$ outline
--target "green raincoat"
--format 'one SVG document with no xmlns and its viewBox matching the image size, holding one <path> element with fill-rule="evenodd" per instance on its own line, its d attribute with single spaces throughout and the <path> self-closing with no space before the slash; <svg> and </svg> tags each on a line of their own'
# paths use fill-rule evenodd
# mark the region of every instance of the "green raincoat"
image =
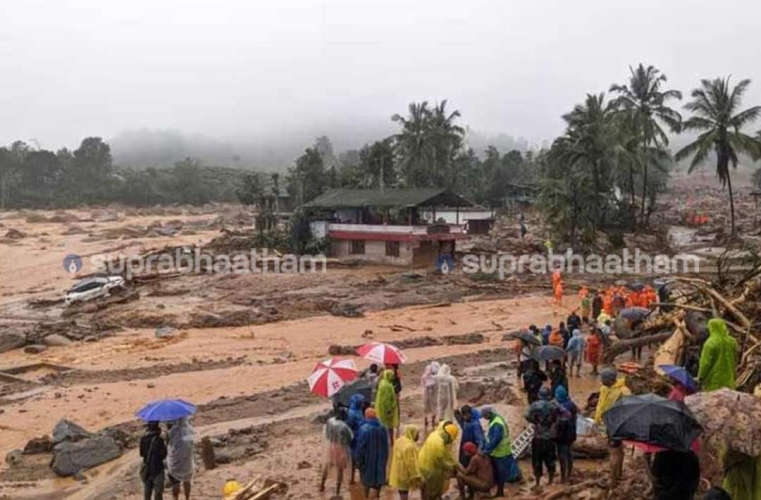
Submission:
<svg viewBox="0 0 761 500">
<path fill-rule="evenodd" d="M 385 370 L 382 374 L 379 381 L 376 394 L 375 407 L 379 420 L 387 429 L 397 429 L 399 422 L 399 413 L 397 410 L 397 404 L 396 393 L 393 384 L 393 380 L 394 374 L 392 370 Z"/>
<path fill-rule="evenodd" d="M 756 500 L 761 499 L 761 457 L 733 456 L 730 452 L 730 457 L 727 457 L 728 465 L 726 473 L 722 486 L 731 496 L 732 500 Z"/>
<path fill-rule="evenodd" d="M 700 357 L 698 377 L 703 391 L 713 391 L 724 387 L 735 390 L 735 375 L 737 363 L 737 341 L 729 335 L 725 322 L 721 319 L 713 318 L 708 323 L 709 337 L 704 344 Z"/>
</svg>

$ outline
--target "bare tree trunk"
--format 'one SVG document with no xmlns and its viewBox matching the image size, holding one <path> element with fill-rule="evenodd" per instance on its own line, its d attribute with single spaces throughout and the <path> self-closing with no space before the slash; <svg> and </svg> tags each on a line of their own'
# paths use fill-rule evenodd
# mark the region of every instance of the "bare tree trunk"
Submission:
<svg viewBox="0 0 761 500">
<path fill-rule="evenodd" d="M 735 235 L 735 212 L 734 207 L 733 192 L 731 180 L 731 175 L 728 165 L 727 168 L 727 182 L 729 193 L 730 204 L 731 220 L 731 235 Z"/>
<path fill-rule="evenodd" d="M 645 211 L 646 207 L 648 186 L 647 183 L 648 177 L 648 173 L 647 162 L 643 160 L 642 168 L 643 166 L 643 183 L 642 202 L 640 214 L 640 221 L 644 223 L 645 217 Z"/>
</svg>

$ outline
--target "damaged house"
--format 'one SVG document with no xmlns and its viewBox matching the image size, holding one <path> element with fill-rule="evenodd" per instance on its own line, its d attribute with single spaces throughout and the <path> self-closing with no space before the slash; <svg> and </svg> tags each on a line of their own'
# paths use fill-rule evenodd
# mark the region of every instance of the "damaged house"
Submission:
<svg viewBox="0 0 761 500">
<path fill-rule="evenodd" d="M 416 267 L 434 267 L 443 255 L 454 257 L 456 241 L 468 237 L 464 221 L 460 216 L 461 208 L 473 208 L 473 203 L 448 190 L 440 188 L 402 188 L 379 190 L 345 189 L 333 189 L 305 204 L 303 208 L 312 221 L 310 225 L 313 235 L 318 238 L 327 237 L 330 241 L 330 256 L 338 258 L 348 258 L 386 264 Z M 454 211 L 454 224 L 436 215 L 436 209 L 444 207 L 449 211 Z"/>
</svg>

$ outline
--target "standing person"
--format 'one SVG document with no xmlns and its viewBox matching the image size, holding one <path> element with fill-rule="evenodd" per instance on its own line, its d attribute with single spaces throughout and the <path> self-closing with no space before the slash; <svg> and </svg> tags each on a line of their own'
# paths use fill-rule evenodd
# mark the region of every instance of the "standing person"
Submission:
<svg viewBox="0 0 761 500">
<path fill-rule="evenodd" d="M 572 335 L 572 330 L 569 328 L 567 328 L 565 323 L 564 322 L 560 322 L 559 329 L 559 331 L 563 339 L 563 343 L 562 348 L 565 349 Z"/>
<path fill-rule="evenodd" d="M 542 331 L 542 345 L 548 345 L 549 343 L 549 339 L 550 335 L 552 332 L 552 327 L 550 324 L 546 324 L 543 330 Z"/>
<path fill-rule="evenodd" d="M 600 327 L 600 336 L 603 344 L 603 348 L 606 348 L 611 344 L 610 337 L 612 333 L 612 327 L 611 322 L 608 318 Z"/>
<path fill-rule="evenodd" d="M 360 429 L 357 439 L 357 464 L 360 471 L 360 478 L 364 488 L 365 498 L 369 499 L 371 490 L 375 491 L 375 498 L 379 498 L 382 487 L 386 484 L 386 471 L 389 449 L 388 432 L 379 421 L 374 408 L 367 408 L 365 412 L 365 420 Z"/>
<path fill-rule="evenodd" d="M 521 213 L 519 217 L 520 232 L 521 238 L 522 239 L 524 238 L 527 233 L 527 227 L 525 223 L 525 218 L 523 213 Z"/>
<path fill-rule="evenodd" d="M 356 460 L 357 438 L 359 431 L 364 421 L 364 416 L 366 401 L 364 395 L 359 393 L 357 393 L 351 396 L 347 420 L 347 424 L 350 428 L 353 435 L 352 440 L 350 445 L 352 464 L 350 484 L 354 484 L 355 480 L 355 471 L 357 468 Z"/>
<path fill-rule="evenodd" d="M 547 376 L 544 372 L 540 370 L 539 364 L 536 360 L 531 359 L 526 371 L 523 375 L 524 390 L 526 391 L 529 405 L 538 399 L 538 393 L 543 383 L 547 380 Z"/>
<path fill-rule="evenodd" d="M 378 364 L 372 363 L 367 369 L 360 373 L 360 378 L 361 378 L 367 381 L 371 388 L 371 401 L 374 400 L 377 387 L 378 380 L 380 375 Z"/>
<path fill-rule="evenodd" d="M 457 426 L 450 421 L 445 420 L 427 437 L 418 455 L 418 468 L 422 478 L 421 499 L 426 500 L 439 500 L 448 488 L 450 478 L 459 466 L 454 460 L 452 452 L 452 445 L 456 440 L 459 432 Z"/>
<path fill-rule="evenodd" d="M 581 293 L 580 291 L 581 297 L 580 303 L 581 315 L 582 320 L 585 324 L 589 322 L 591 311 L 591 301 L 587 287 L 583 287 Z"/>
<path fill-rule="evenodd" d="M 521 473 L 517 463 L 512 454 L 512 445 L 508 426 L 504 419 L 496 413 L 494 409 L 490 407 L 485 407 L 481 409 L 482 418 L 488 421 L 488 429 L 486 442 L 481 453 L 486 456 L 490 457 L 494 473 L 494 477 L 497 488 L 496 497 L 504 496 L 504 484 L 507 482 L 515 482 L 521 480 Z"/>
<path fill-rule="evenodd" d="M 573 470 L 572 446 L 575 441 L 577 436 L 576 429 L 576 424 L 578 413 L 578 408 L 573 401 L 569 399 L 567 389 L 561 385 L 557 387 L 554 393 L 556 402 L 561 410 L 557 424 L 556 437 L 557 453 L 561 474 L 561 482 L 565 483 L 569 481 Z"/>
<path fill-rule="evenodd" d="M 563 334 L 561 329 L 553 331 L 550 335 L 548 339 L 548 345 L 552 345 L 557 347 L 564 348 L 564 339 Z M 565 327 L 563 323 L 561 323 L 561 328 L 565 331 Z"/>
<path fill-rule="evenodd" d="M 669 400 L 677 401 L 681 401 L 683 402 L 686 397 L 693 393 L 690 389 L 681 383 L 677 381 L 672 379 L 673 385 L 668 397 Z"/>
<path fill-rule="evenodd" d="M 592 311 L 591 320 L 594 321 L 598 318 L 603 308 L 603 298 L 601 292 L 599 292 L 594 294 L 592 301 Z"/>
<path fill-rule="evenodd" d="M 451 373 L 451 368 L 446 364 L 442 364 L 435 378 L 437 402 L 436 407 L 436 415 L 439 421 L 447 420 L 454 421 L 454 410 L 456 406 L 456 400 L 458 385 L 456 379 Z"/>
<path fill-rule="evenodd" d="M 592 365 L 592 375 L 598 375 L 598 366 L 602 359 L 602 342 L 598 328 L 593 328 L 592 331 L 586 340 L 586 359 L 588 363 Z"/>
<path fill-rule="evenodd" d="M 702 348 L 699 365 L 698 376 L 700 386 L 703 391 L 712 391 L 725 387 L 731 389 L 735 389 L 735 377 L 737 362 L 737 341 L 729 335 L 726 324 L 723 319 L 713 318 L 707 324 L 709 335 Z"/>
<path fill-rule="evenodd" d="M 185 500 L 190 500 L 191 486 L 191 481 L 194 470 L 194 439 L 195 437 L 193 429 L 186 416 L 169 424 L 168 439 L 167 469 L 169 482 L 172 487 L 172 493 L 174 500 L 179 500 L 181 485 L 184 492 Z"/>
<path fill-rule="evenodd" d="M 427 430 L 429 422 L 428 418 L 431 417 L 431 427 L 436 427 L 436 411 L 437 397 L 435 377 L 440 369 L 440 365 L 437 361 L 433 361 L 425 367 L 421 380 L 421 385 L 423 386 L 424 408 L 424 420 L 425 430 Z"/>
<path fill-rule="evenodd" d="M 550 389 L 550 395 L 554 394 L 557 387 L 564 386 L 567 392 L 569 388 L 567 375 L 564 367 L 560 360 L 553 360 L 550 364 L 550 368 L 548 373 L 551 384 Z"/>
<path fill-rule="evenodd" d="M 656 453 L 652 463 L 649 468 L 653 484 L 654 500 L 693 500 L 699 485 L 700 477 L 700 466 L 698 457 L 693 451 L 679 452 L 671 450 L 666 450 Z"/>
<path fill-rule="evenodd" d="M 389 485 L 398 490 L 400 500 L 407 500 L 409 497 L 409 492 L 419 488 L 421 484 L 422 478 L 419 472 L 417 464 L 419 431 L 417 426 L 409 424 L 405 427 L 403 436 L 398 439 L 392 451 L 392 456 L 389 477 Z"/>
<path fill-rule="evenodd" d="M 476 408 L 472 408 L 468 405 L 464 405 L 460 410 L 455 412 L 455 416 L 459 425 L 462 430 L 461 446 L 459 456 L 459 462 L 464 467 L 468 467 L 469 462 L 472 455 L 465 452 L 464 448 L 464 444 L 468 442 L 475 444 L 479 450 L 483 447 L 485 440 L 483 430 L 480 423 L 481 415 L 480 411 Z"/>
<path fill-rule="evenodd" d="M 343 478 L 344 471 L 350 463 L 350 448 L 354 436 L 349 426 L 346 422 L 347 416 L 345 411 L 341 409 L 334 415 L 329 418 L 325 427 L 325 435 L 327 446 L 327 457 L 322 469 L 321 481 L 319 491 L 324 493 L 327 477 L 331 468 L 335 467 L 337 472 L 336 496 L 340 496 L 340 492 Z"/>
<path fill-rule="evenodd" d="M 375 408 L 378 418 L 383 426 L 388 430 L 390 444 L 393 448 L 394 438 L 394 430 L 399 424 L 399 415 L 396 394 L 393 383 L 394 374 L 392 370 L 384 370 L 378 383 L 378 388 L 376 393 Z"/>
<path fill-rule="evenodd" d="M 566 351 L 569 356 L 570 370 L 570 375 L 573 376 L 573 371 L 574 365 L 577 369 L 577 377 L 580 377 L 580 374 L 586 343 L 578 328 L 573 330 L 573 334 L 566 347 Z"/>
<path fill-rule="evenodd" d="M 535 480 L 535 488 L 539 487 L 544 467 L 546 467 L 548 475 L 548 484 L 552 484 L 555 473 L 556 450 L 555 443 L 555 427 L 558 420 L 560 411 L 559 407 L 551 398 L 550 390 L 543 386 L 539 393 L 539 400 L 531 404 L 524 415 L 527 421 L 534 426 L 534 436 L 532 442 L 532 464 Z"/>
<path fill-rule="evenodd" d="M 393 371 L 393 375 L 392 385 L 393 383 L 396 398 L 397 420 L 397 426 L 395 430 L 398 436 L 399 428 L 399 423 L 401 415 L 400 396 L 402 389 L 401 375 L 398 364 L 389 364 L 385 367 Z"/>
<path fill-rule="evenodd" d="M 481 494 L 488 494 L 494 485 L 494 475 L 492 465 L 488 457 L 480 454 L 478 446 L 472 442 L 465 442 L 462 447 L 463 451 L 469 457 L 468 464 L 463 471 L 458 471 L 457 476 L 458 487 L 460 494 L 460 498 L 475 499 L 477 494 L 479 498 L 483 498 Z"/>
<path fill-rule="evenodd" d="M 163 496 L 165 477 L 164 461 L 167 455 L 167 449 L 164 440 L 161 435 L 161 430 L 157 421 L 147 422 L 146 433 L 141 437 L 140 444 L 140 455 L 142 458 L 142 464 L 140 470 L 140 476 L 144 486 L 144 500 L 163 500 Z"/>
<path fill-rule="evenodd" d="M 578 315 L 576 310 L 573 310 L 569 316 L 566 319 L 567 328 L 572 331 L 577 328 L 581 328 L 582 324 L 582 318 Z"/>
<path fill-rule="evenodd" d="M 543 344 L 543 337 L 541 332 L 538 328 L 537 326 L 533 324 L 529 326 L 529 330 L 533 337 L 538 341 L 540 345 Z"/>
<path fill-rule="evenodd" d="M 603 416 L 620 398 L 632 394 L 626 385 L 624 378 L 618 379 L 616 370 L 612 368 L 605 368 L 600 375 L 602 385 L 599 392 L 599 397 L 594 416 L 595 423 L 599 425 L 603 424 Z M 611 487 L 615 487 L 622 475 L 623 460 L 624 458 L 622 444 L 620 440 L 609 440 Z"/>
</svg>

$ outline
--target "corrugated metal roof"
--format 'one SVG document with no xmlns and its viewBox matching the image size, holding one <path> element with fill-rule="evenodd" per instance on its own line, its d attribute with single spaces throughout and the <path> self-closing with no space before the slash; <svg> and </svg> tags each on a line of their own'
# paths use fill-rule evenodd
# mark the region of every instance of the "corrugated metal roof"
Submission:
<svg viewBox="0 0 761 500">
<path fill-rule="evenodd" d="M 304 204 L 304 208 L 350 208 L 373 207 L 400 207 L 423 206 L 473 206 L 471 202 L 448 190 L 440 188 L 397 188 L 395 189 L 384 189 L 384 191 L 367 189 L 333 189 Z"/>
</svg>

